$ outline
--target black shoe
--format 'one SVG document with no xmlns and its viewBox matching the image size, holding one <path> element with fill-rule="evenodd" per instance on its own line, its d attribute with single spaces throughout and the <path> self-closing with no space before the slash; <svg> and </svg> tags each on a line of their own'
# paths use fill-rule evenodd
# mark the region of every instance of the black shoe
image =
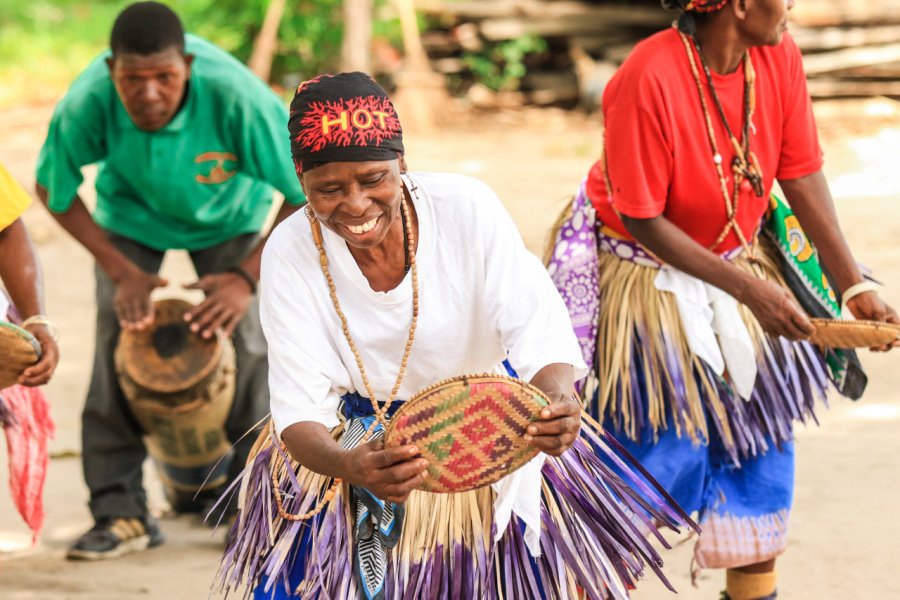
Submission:
<svg viewBox="0 0 900 600">
<path fill-rule="evenodd" d="M 777 590 L 774 592 L 766 596 L 756 599 L 757 600 L 777 600 Z M 728 595 L 726 591 L 722 591 L 719 600 L 731 600 L 730 596 Z"/>
<path fill-rule="evenodd" d="M 142 550 L 160 545 L 164 542 L 164 538 L 156 520 L 148 516 L 141 518 L 127 518 L 117 517 L 101 519 L 87 532 L 78 539 L 68 550 L 66 558 L 72 560 L 98 560 L 115 558 L 131 552 Z"/>
</svg>

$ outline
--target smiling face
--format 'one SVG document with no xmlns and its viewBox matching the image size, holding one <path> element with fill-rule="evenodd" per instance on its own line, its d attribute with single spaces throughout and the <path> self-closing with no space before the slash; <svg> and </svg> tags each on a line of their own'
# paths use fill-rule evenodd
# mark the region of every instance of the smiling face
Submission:
<svg viewBox="0 0 900 600">
<path fill-rule="evenodd" d="M 782 37 L 787 30 L 788 12 L 795 4 L 794 0 L 745 0 L 747 5 L 746 18 L 744 22 L 744 32 L 752 46 L 775 46 L 781 43 Z"/>
<path fill-rule="evenodd" d="M 121 53 L 107 59 L 111 77 L 117 92 L 129 116 L 139 129 L 150 132 L 162 129 L 172 120 L 180 108 L 190 76 L 192 56 L 186 55 L 177 47 L 170 47 L 165 50 L 147 55 L 132 53 Z"/>
<path fill-rule="evenodd" d="M 406 171 L 405 160 L 401 158 L 396 160 L 360 162 L 331 162 L 303 172 L 300 181 L 312 210 L 324 226 L 333 231 L 354 248 L 367 249 L 383 244 L 392 226 L 400 224 L 398 218 L 402 196 L 402 187 L 400 175 Z"/>
</svg>

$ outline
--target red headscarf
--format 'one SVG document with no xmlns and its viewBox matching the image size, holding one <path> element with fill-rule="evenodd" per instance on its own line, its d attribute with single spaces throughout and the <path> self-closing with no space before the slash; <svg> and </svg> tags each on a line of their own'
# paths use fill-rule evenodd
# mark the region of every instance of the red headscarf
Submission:
<svg viewBox="0 0 900 600">
<path fill-rule="evenodd" d="M 686 12 L 708 13 L 717 11 L 723 8 L 727 4 L 729 0 L 689 0 L 684 3 L 682 9 Z"/>
</svg>

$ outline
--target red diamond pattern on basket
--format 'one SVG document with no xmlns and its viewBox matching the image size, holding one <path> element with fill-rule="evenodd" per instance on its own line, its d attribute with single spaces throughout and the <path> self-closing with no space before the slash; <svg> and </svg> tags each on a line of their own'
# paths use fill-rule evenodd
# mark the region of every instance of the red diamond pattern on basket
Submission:
<svg viewBox="0 0 900 600">
<path fill-rule="evenodd" d="M 483 439 L 488 436 L 492 436 L 497 431 L 497 427 L 491 423 L 489 419 L 485 417 L 482 417 L 463 426 L 462 431 L 465 436 L 473 443 L 477 444 Z"/>
<path fill-rule="evenodd" d="M 429 461 L 429 477 L 421 489 L 436 492 L 456 492 L 487 485 L 527 462 L 537 451 L 526 444 L 523 438 L 526 428 L 535 419 L 541 406 L 547 404 L 540 392 L 527 391 L 504 380 L 478 380 L 480 376 L 460 379 L 462 384 L 450 389 L 435 388 L 400 410 L 391 423 L 388 432 L 392 445 L 417 443 L 423 457 Z"/>
</svg>

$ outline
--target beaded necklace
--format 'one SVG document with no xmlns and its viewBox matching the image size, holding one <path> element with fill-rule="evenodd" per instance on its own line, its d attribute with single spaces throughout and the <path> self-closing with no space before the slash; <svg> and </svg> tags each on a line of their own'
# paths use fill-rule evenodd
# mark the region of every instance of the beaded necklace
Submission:
<svg viewBox="0 0 900 600">
<path fill-rule="evenodd" d="M 749 52 L 745 52 L 742 60 L 744 68 L 744 110 L 742 128 L 742 142 L 738 141 L 731 129 L 713 84 L 712 75 L 700 52 L 699 44 L 693 40 L 705 74 L 709 90 L 733 147 L 735 155 L 731 165 L 734 179 L 733 193 L 729 195 L 727 183 L 722 165 L 723 160 L 717 144 L 711 116 L 703 89 L 703 85 L 691 45 L 691 38 L 679 30 L 679 33 L 688 57 L 704 115 L 713 158 L 726 208 L 727 222 L 724 228 L 710 249 L 714 249 L 720 245 L 732 230 L 752 260 L 754 256 L 753 249 L 737 222 L 737 214 L 742 184 L 751 186 L 758 197 L 762 197 L 764 193 L 761 171 L 756 155 L 750 148 L 750 130 L 756 103 L 755 96 L 755 72 Z"/>
<path fill-rule="evenodd" d="M 408 336 L 396 381 L 383 408 L 378 403 L 370 383 L 361 357 L 350 332 L 347 319 L 341 308 L 334 283 L 329 268 L 320 225 L 318 220 L 307 205 L 306 214 L 310 222 L 313 239 L 319 253 L 321 270 L 326 279 L 333 306 L 339 318 L 344 336 L 354 356 L 374 412 L 375 419 L 365 433 L 359 444 L 366 443 L 379 423 L 386 428 L 388 423 L 387 412 L 397 395 L 406 372 L 407 364 L 414 338 L 419 311 L 419 295 L 415 248 L 415 237 L 405 193 L 401 187 L 401 201 L 400 205 L 401 221 L 405 242 L 405 259 L 404 272 L 411 271 L 413 293 L 412 300 L 412 316 Z M 311 511 L 301 514 L 291 514 L 284 510 L 281 493 L 276 475 L 278 469 L 272 469 L 272 483 L 279 515 L 286 520 L 297 521 L 306 520 L 320 513 L 334 497 L 341 482 L 340 478 L 335 478 L 331 486 Z M 278 451 L 277 456 L 283 456 Z"/>
</svg>

